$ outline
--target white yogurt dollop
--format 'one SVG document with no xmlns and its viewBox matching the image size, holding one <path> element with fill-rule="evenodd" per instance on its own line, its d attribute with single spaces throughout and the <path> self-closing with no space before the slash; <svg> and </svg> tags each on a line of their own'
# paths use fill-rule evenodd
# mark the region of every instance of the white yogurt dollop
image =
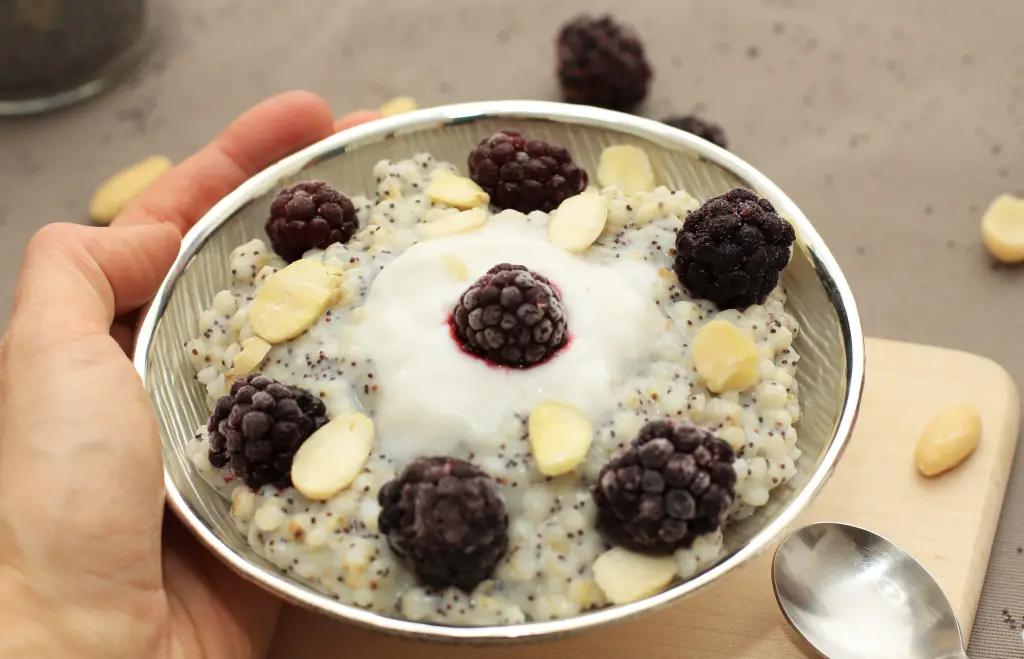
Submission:
<svg viewBox="0 0 1024 659">
<path fill-rule="evenodd" d="M 665 321 L 652 299 L 651 289 L 657 278 L 656 268 L 568 254 L 545 241 L 543 227 L 524 227 L 524 223 L 498 218 L 477 232 L 419 243 L 401 254 L 377 275 L 365 304 L 365 320 L 357 326 L 353 339 L 373 362 L 379 388 L 375 420 L 380 449 L 401 463 L 418 456 L 448 454 L 460 443 L 471 451 L 495 446 L 502 441 L 497 428 L 517 415 L 524 417 L 542 400 L 553 399 L 576 405 L 594 423 L 615 410 L 614 387 L 635 371 L 637 362 L 648 359 L 649 350 Z M 571 342 L 547 363 L 525 370 L 498 368 L 463 352 L 452 336 L 447 318 L 465 288 L 495 265 L 506 262 L 525 266 L 551 279 L 562 293 Z M 444 255 L 454 255 L 466 264 L 469 279 L 457 282 L 446 266 Z"/>
</svg>

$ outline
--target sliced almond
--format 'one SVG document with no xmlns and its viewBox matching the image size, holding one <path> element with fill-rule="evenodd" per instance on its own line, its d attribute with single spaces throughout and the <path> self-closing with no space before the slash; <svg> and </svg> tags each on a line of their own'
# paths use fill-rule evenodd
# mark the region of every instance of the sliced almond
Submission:
<svg viewBox="0 0 1024 659">
<path fill-rule="evenodd" d="M 994 258 L 1004 263 L 1015 263 L 1024 261 L 1024 199 L 1019 199 L 1008 194 L 1003 194 L 996 198 L 987 209 L 981 221 L 981 227 L 983 242 Z"/>
<path fill-rule="evenodd" d="M 466 264 L 461 258 L 454 254 L 448 253 L 444 253 L 441 258 L 449 275 L 454 279 L 461 282 L 468 280 L 468 272 Z"/>
<path fill-rule="evenodd" d="M 487 209 L 480 207 L 443 217 L 433 222 L 419 225 L 421 236 L 426 239 L 435 239 L 474 231 L 484 226 L 488 217 Z"/>
<path fill-rule="evenodd" d="M 432 201 L 463 210 L 474 208 L 489 203 L 489 195 L 485 192 L 472 180 L 444 170 L 436 170 L 424 192 L 425 196 Z"/>
<path fill-rule="evenodd" d="M 403 96 L 394 98 L 382 105 L 379 109 L 381 116 L 388 117 L 413 111 L 417 109 L 416 101 L 411 97 Z"/>
<path fill-rule="evenodd" d="M 548 227 L 548 240 L 554 245 L 572 253 L 581 253 L 597 240 L 604 228 L 608 217 L 608 200 L 599 194 L 586 192 L 567 199 L 554 211 Z"/>
<path fill-rule="evenodd" d="M 918 440 L 915 450 L 915 464 L 920 473 L 926 476 L 934 476 L 949 470 L 958 465 L 970 455 L 980 443 L 982 425 L 979 412 L 974 406 L 967 404 L 955 404 L 939 412 L 926 426 Z"/>
<path fill-rule="evenodd" d="M 272 347 L 270 343 L 257 336 L 253 336 L 241 342 L 242 351 L 236 356 L 233 362 L 233 375 L 238 376 L 247 374 L 255 370 L 262 362 Z"/>
<path fill-rule="evenodd" d="M 166 157 L 157 155 L 147 158 L 114 174 L 97 189 L 90 200 L 89 213 L 94 222 L 105 225 L 110 223 L 127 205 L 144 191 L 162 175 L 173 167 L 173 163 Z"/>
<path fill-rule="evenodd" d="M 649 192 L 655 189 L 655 179 L 650 159 L 645 151 L 635 146 L 629 145 L 616 145 L 605 148 L 601 155 L 597 176 L 599 184 L 603 187 L 611 186 L 619 189 L 623 193 L 628 195 L 644 192 Z"/>
<path fill-rule="evenodd" d="M 731 322 L 724 320 L 715 320 L 708 323 L 698 331 L 693 341 L 692 354 L 693 364 L 701 378 L 711 392 L 742 391 L 758 383 L 760 354 L 752 339 Z"/>
<path fill-rule="evenodd" d="M 339 415 L 311 435 L 296 452 L 291 469 L 291 476 L 294 486 L 306 497 L 316 500 L 326 500 L 350 486 L 362 471 L 371 453 L 374 434 L 374 427 L 371 419 L 359 412 Z"/>
<path fill-rule="evenodd" d="M 310 260 L 302 259 L 287 266 L 270 277 L 259 291 L 249 307 L 249 319 L 256 334 L 267 342 L 274 344 L 289 340 L 299 335 L 315 323 L 327 308 L 341 281 L 340 277 L 329 274 L 323 263 Z"/>
<path fill-rule="evenodd" d="M 528 432 L 533 456 L 539 471 L 546 476 L 557 476 L 571 471 L 584 460 L 592 442 L 593 430 L 589 421 L 575 406 L 557 401 L 543 401 L 531 411 L 528 421 Z"/>
<path fill-rule="evenodd" d="M 649 556 L 629 551 L 620 547 L 615 547 L 598 557 L 593 565 L 594 579 L 612 604 L 625 604 L 638 601 L 657 593 L 670 583 L 677 573 L 677 564 L 673 556 Z"/>
</svg>

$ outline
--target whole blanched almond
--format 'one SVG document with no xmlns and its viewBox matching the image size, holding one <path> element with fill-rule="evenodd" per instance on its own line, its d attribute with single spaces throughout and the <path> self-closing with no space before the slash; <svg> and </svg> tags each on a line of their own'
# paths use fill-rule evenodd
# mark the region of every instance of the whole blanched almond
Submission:
<svg viewBox="0 0 1024 659">
<path fill-rule="evenodd" d="M 474 231 L 484 226 L 489 215 L 485 208 L 480 207 L 441 217 L 435 221 L 419 225 L 420 235 L 426 239 L 435 239 Z"/>
<path fill-rule="evenodd" d="M 412 97 L 404 96 L 400 96 L 392 99 L 381 106 L 379 110 L 383 117 L 388 117 L 413 111 L 417 109 L 416 101 Z"/>
<path fill-rule="evenodd" d="M 599 184 L 603 187 L 614 187 L 627 195 L 655 190 L 655 179 L 650 159 L 645 151 L 633 145 L 616 145 L 605 148 L 601 154 L 597 176 Z"/>
<path fill-rule="evenodd" d="M 152 156 L 116 173 L 97 188 L 90 201 L 89 212 L 94 222 L 105 225 L 110 223 L 129 203 L 143 192 L 163 174 L 173 168 L 173 163 L 164 156 Z"/>
<path fill-rule="evenodd" d="M 236 356 L 233 362 L 233 374 L 237 376 L 248 374 L 257 368 L 262 362 L 272 347 L 270 343 L 257 336 L 245 339 L 241 343 L 242 351 Z"/>
<path fill-rule="evenodd" d="M 270 277 L 259 291 L 249 306 L 249 319 L 256 334 L 267 342 L 274 344 L 289 340 L 301 334 L 316 322 L 327 308 L 341 281 L 340 277 L 330 274 L 322 262 L 303 259 L 290 264 Z"/>
<path fill-rule="evenodd" d="M 760 354 L 752 339 L 732 323 L 725 320 L 713 320 L 700 329 L 694 338 L 692 348 L 693 364 L 701 378 L 711 392 L 742 391 L 758 383 Z"/>
<path fill-rule="evenodd" d="M 981 227 L 983 242 L 994 258 L 1004 263 L 1015 263 L 1024 261 L 1024 199 L 1019 199 L 1008 194 L 1003 194 L 996 198 L 987 209 L 981 221 Z"/>
<path fill-rule="evenodd" d="M 594 579 L 612 604 L 625 604 L 641 600 L 659 592 L 669 584 L 677 573 L 677 564 L 673 556 L 649 556 L 633 552 L 616 546 L 598 557 L 593 565 Z"/>
<path fill-rule="evenodd" d="M 489 195 L 485 192 L 472 180 L 444 170 L 437 170 L 433 174 L 430 182 L 424 192 L 425 196 L 432 201 L 463 210 L 474 208 L 489 203 Z"/>
<path fill-rule="evenodd" d="M 915 448 L 915 464 L 919 472 L 926 476 L 934 476 L 949 470 L 961 463 L 976 449 L 980 442 L 982 427 L 980 414 L 974 406 L 967 404 L 956 404 L 942 410 L 931 419 L 922 432 Z"/>
<path fill-rule="evenodd" d="M 291 469 L 291 479 L 297 490 L 310 499 L 326 500 L 350 486 L 362 472 L 371 453 L 374 435 L 374 427 L 371 419 L 361 413 L 348 413 L 336 417 L 311 435 L 296 452 Z"/>
<path fill-rule="evenodd" d="M 608 201 L 604 196 L 591 192 L 585 192 L 564 200 L 553 213 L 548 228 L 548 239 L 550 243 L 568 252 L 575 253 L 583 252 L 598 239 L 604 229 L 608 216 Z"/>
<path fill-rule="evenodd" d="M 556 401 L 543 401 L 531 411 L 528 421 L 528 433 L 533 456 L 538 470 L 546 476 L 556 476 L 569 472 L 584 460 L 592 442 L 593 430 L 589 421 L 576 406 Z"/>
</svg>

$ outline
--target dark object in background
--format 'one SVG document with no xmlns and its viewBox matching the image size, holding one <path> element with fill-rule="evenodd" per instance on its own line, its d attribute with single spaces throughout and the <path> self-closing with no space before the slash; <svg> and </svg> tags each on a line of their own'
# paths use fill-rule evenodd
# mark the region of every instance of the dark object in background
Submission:
<svg viewBox="0 0 1024 659">
<path fill-rule="evenodd" d="M 675 116 L 662 119 L 662 123 L 695 135 L 712 143 L 723 148 L 727 148 L 727 139 L 724 131 L 721 126 L 703 119 L 695 115 L 687 115 L 685 116 Z"/>
<path fill-rule="evenodd" d="M 576 165 L 568 151 L 563 147 L 538 140 L 527 140 L 518 130 L 506 129 L 481 140 L 468 157 L 469 177 L 489 194 L 493 205 L 503 209 L 512 209 L 525 213 L 537 210 L 551 212 L 567 198 L 579 194 L 587 187 L 588 179 L 586 171 Z"/>
<path fill-rule="evenodd" d="M 698 209 L 690 212 L 677 236 L 674 269 L 681 283 L 695 296 L 712 301 L 722 310 L 732 308 L 742 310 L 752 305 L 762 303 L 778 283 L 781 272 L 789 262 L 796 231 L 789 222 L 777 214 L 771 202 L 744 188 L 736 188 L 725 194 L 709 199 Z"/>
<path fill-rule="evenodd" d="M 646 58 L 641 38 L 632 27 L 617 22 L 608 14 L 597 18 L 582 14 L 562 27 L 557 42 L 557 59 L 558 75 L 565 100 L 574 103 L 592 105 L 626 112 L 634 108 L 646 97 L 652 76 L 652 70 Z"/>
<path fill-rule="evenodd" d="M 489 577 L 508 549 L 508 516 L 505 503 L 494 480 L 476 466 L 459 459 L 447 457 L 427 457 L 414 460 L 394 479 L 381 488 L 378 499 L 381 509 L 378 521 L 380 532 L 386 536 L 393 551 L 407 562 L 425 586 L 435 588 L 456 587 L 468 592 Z"/>
<path fill-rule="evenodd" d="M 145 48 L 148 0 L 0 0 L 0 115 L 40 112 L 58 107 L 89 97 L 105 88 L 122 73 L 139 61 Z"/>
<path fill-rule="evenodd" d="M 323 181 L 303 182 L 279 192 L 272 203 L 265 229 L 275 252 L 290 263 L 300 259 L 305 252 L 314 248 L 325 249 L 334 242 L 347 243 L 360 227 L 354 206 L 349 198 Z"/>
</svg>

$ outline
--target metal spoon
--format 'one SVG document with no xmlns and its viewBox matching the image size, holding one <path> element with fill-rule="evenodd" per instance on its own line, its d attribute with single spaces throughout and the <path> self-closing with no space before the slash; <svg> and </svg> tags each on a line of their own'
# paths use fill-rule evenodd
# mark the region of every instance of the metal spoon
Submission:
<svg viewBox="0 0 1024 659">
<path fill-rule="evenodd" d="M 798 529 L 781 542 L 773 559 L 772 578 L 777 600 L 786 618 L 799 634 L 828 659 L 967 659 L 959 626 L 951 605 L 934 579 L 919 563 L 894 543 L 868 530 L 840 523 L 817 523 Z"/>
</svg>

